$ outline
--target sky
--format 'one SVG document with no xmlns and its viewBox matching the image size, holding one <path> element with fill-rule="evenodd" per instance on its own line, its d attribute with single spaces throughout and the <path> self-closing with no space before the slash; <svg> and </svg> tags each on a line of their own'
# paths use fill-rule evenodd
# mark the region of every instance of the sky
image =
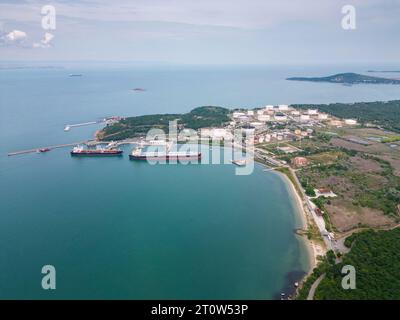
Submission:
<svg viewBox="0 0 400 320">
<path fill-rule="evenodd" d="M 125 61 L 151 63 L 196 64 L 278 64 L 365 63 L 376 62 L 387 63 L 398 63 L 400 59 L 400 0 L 112 0 L 64 0 L 50 1 L 28 0 L 0 0 L 0 61 Z M 347 4 L 355 8 L 355 29 L 344 29 L 341 22 L 348 12 L 344 14 L 342 10 Z M 41 20 L 49 17 L 40 11 L 46 4 L 55 8 L 55 28 L 44 28 Z"/>
</svg>

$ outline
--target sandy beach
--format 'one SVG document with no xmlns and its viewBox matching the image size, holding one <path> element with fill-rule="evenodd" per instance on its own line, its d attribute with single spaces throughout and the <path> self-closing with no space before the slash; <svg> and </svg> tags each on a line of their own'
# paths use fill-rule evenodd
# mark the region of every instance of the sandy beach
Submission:
<svg viewBox="0 0 400 320">
<path fill-rule="evenodd" d="M 308 215 L 308 214 L 301 198 L 292 182 L 286 174 L 276 171 L 283 179 L 287 184 L 288 188 L 296 201 L 296 205 L 300 220 L 301 220 L 301 225 L 304 230 L 308 229 L 309 222 L 312 217 Z M 325 250 L 318 244 L 304 236 L 300 237 L 304 242 L 308 250 L 309 264 L 310 268 L 309 275 L 316 266 L 318 262 L 317 257 L 325 254 Z"/>
</svg>

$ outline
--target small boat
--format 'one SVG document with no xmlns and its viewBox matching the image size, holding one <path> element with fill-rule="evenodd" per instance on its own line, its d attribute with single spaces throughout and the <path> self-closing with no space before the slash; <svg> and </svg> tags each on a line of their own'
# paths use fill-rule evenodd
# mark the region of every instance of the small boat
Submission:
<svg viewBox="0 0 400 320">
<path fill-rule="evenodd" d="M 69 77 L 81 77 L 84 75 L 80 74 L 69 74 Z"/>
<path fill-rule="evenodd" d="M 135 88 L 133 89 L 132 90 L 132 91 L 141 92 L 143 92 L 147 90 L 143 88 Z"/>
<path fill-rule="evenodd" d="M 243 160 L 231 160 L 232 163 L 236 165 L 241 167 L 246 166 L 247 162 L 245 159 Z"/>
<path fill-rule="evenodd" d="M 299 287 L 299 283 L 297 282 L 295 282 L 294 285 L 296 288 Z"/>
<path fill-rule="evenodd" d="M 42 148 L 38 150 L 40 151 L 38 152 L 43 153 L 48 152 L 51 150 L 48 148 Z"/>
<path fill-rule="evenodd" d="M 66 132 L 71 130 L 69 129 L 71 129 L 69 125 L 65 126 L 64 131 Z"/>
</svg>

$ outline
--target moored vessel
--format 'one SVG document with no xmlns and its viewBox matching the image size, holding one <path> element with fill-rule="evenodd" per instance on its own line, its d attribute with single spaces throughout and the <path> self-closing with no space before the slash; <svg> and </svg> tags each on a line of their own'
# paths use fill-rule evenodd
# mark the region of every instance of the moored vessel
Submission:
<svg viewBox="0 0 400 320">
<path fill-rule="evenodd" d="M 231 160 L 232 163 L 240 167 L 246 166 L 247 162 L 244 158 L 243 160 Z"/>
<path fill-rule="evenodd" d="M 201 153 L 197 152 L 181 152 L 177 151 L 157 152 L 142 152 L 142 148 L 136 148 L 129 156 L 130 160 L 134 160 L 161 161 L 182 161 L 201 160 Z"/>
<path fill-rule="evenodd" d="M 118 149 L 85 149 L 81 146 L 77 146 L 76 148 L 75 146 L 71 152 L 71 156 L 121 156 L 123 152 L 122 150 Z"/>
</svg>

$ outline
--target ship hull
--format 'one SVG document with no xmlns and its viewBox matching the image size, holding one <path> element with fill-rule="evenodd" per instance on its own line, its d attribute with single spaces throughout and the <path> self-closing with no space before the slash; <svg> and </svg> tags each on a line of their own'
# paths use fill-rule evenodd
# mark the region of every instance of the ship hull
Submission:
<svg viewBox="0 0 400 320">
<path fill-rule="evenodd" d="M 80 152 L 75 152 L 71 151 L 71 156 L 78 157 L 109 157 L 122 156 L 123 151 L 105 152 L 84 152 L 86 151 Z"/>
<path fill-rule="evenodd" d="M 129 159 L 135 161 L 185 161 L 200 160 L 201 158 L 201 154 L 195 155 L 172 155 L 152 156 L 145 156 L 147 155 L 136 156 L 131 154 L 130 156 L 129 154 Z"/>
</svg>

